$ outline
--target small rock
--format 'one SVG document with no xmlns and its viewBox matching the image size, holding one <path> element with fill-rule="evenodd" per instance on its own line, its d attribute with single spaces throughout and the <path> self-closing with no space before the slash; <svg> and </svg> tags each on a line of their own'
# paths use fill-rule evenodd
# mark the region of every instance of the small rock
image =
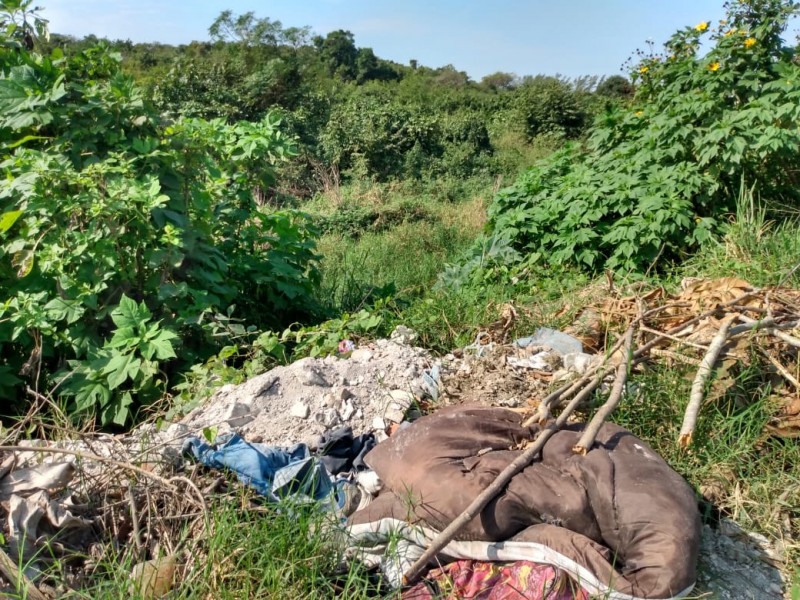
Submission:
<svg viewBox="0 0 800 600">
<path fill-rule="evenodd" d="M 242 403 L 234 403 L 229 409 L 224 420 L 233 428 L 241 427 L 253 420 L 253 416 L 250 410 L 250 406 Z"/>
<path fill-rule="evenodd" d="M 355 417 L 358 419 L 363 419 L 364 414 L 361 408 L 358 408 L 355 413 Z"/>
<path fill-rule="evenodd" d="M 385 431 L 381 429 L 374 432 L 374 435 L 377 443 L 380 443 L 388 439 L 389 437 Z"/>
<path fill-rule="evenodd" d="M 414 330 L 402 325 L 398 325 L 392 332 L 390 336 L 391 340 L 398 344 L 405 345 L 410 345 L 417 339 L 418 335 Z"/>
<path fill-rule="evenodd" d="M 340 390 L 339 394 L 339 398 L 343 401 L 354 398 L 355 397 L 351 390 L 345 387 Z"/>
<path fill-rule="evenodd" d="M 176 440 L 180 438 L 186 437 L 189 433 L 189 428 L 185 424 L 181 423 L 171 423 L 165 432 L 167 437 L 171 440 Z"/>
<path fill-rule="evenodd" d="M 405 390 L 396 389 L 390 391 L 389 394 L 393 401 L 407 408 L 415 402 L 416 398 L 414 394 L 410 392 Z"/>
<path fill-rule="evenodd" d="M 592 367 L 598 359 L 598 355 L 593 355 L 580 352 L 582 353 L 570 353 L 563 355 L 563 366 L 566 370 L 575 372 L 579 374 L 585 373 L 588 369 Z"/>
<path fill-rule="evenodd" d="M 374 417 L 372 421 L 372 428 L 378 431 L 383 431 L 386 429 L 387 425 L 385 421 L 382 417 Z"/>
<path fill-rule="evenodd" d="M 327 429 L 331 428 L 341 423 L 341 419 L 337 410 L 332 408 L 326 408 L 314 415 L 314 419 L 324 427 Z"/>
<path fill-rule="evenodd" d="M 267 375 L 262 382 L 260 382 L 254 395 L 257 397 L 267 394 L 279 379 L 277 377 Z"/>
<path fill-rule="evenodd" d="M 404 407 L 400 404 L 394 401 L 390 401 L 387 405 L 384 411 L 384 420 L 395 423 L 400 423 L 404 420 L 407 407 Z"/>
<path fill-rule="evenodd" d="M 318 370 L 309 366 L 305 366 L 298 370 L 297 374 L 298 378 L 304 385 L 324 387 L 330 387 L 330 385 Z"/>
<path fill-rule="evenodd" d="M 328 393 L 323 396 L 323 403 L 326 407 L 333 408 L 339 403 L 334 395 L 335 394 Z"/>
<path fill-rule="evenodd" d="M 343 400 L 339 413 L 343 421 L 348 421 L 355 411 L 353 404 L 348 400 Z"/>
<path fill-rule="evenodd" d="M 365 363 L 369 361 L 373 358 L 374 354 L 368 349 L 364 348 L 360 348 L 355 350 L 351 353 L 350 360 L 359 363 Z"/>
<path fill-rule="evenodd" d="M 296 402 L 290 409 L 290 415 L 297 418 L 304 419 L 308 418 L 310 411 L 309 406 L 302 402 Z"/>
</svg>

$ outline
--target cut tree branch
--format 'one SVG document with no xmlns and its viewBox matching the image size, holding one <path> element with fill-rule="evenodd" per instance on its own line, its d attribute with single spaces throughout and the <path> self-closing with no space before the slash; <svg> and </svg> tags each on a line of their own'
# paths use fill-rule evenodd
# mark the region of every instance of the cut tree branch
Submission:
<svg viewBox="0 0 800 600">
<path fill-rule="evenodd" d="M 633 342 L 634 326 L 630 326 L 624 336 L 623 359 L 618 366 L 613 387 L 608 399 L 600 408 L 586 427 L 579 441 L 573 448 L 573 452 L 577 454 L 586 455 L 594 443 L 597 435 L 602 425 L 619 403 L 623 395 L 631 361 L 631 351 Z"/>
<path fill-rule="evenodd" d="M 718 332 L 713 339 L 708 351 L 703 358 L 692 385 L 690 399 L 686 409 L 679 437 L 679 445 L 684 449 L 691 444 L 692 437 L 696 424 L 698 414 L 705 394 L 705 385 L 722 350 L 728 338 L 728 334 L 733 322 L 739 315 L 731 314 L 724 318 Z"/>
</svg>

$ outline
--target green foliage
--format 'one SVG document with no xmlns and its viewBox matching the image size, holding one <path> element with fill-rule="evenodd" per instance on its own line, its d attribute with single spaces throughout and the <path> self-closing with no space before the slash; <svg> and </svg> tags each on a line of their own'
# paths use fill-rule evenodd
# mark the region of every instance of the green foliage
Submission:
<svg viewBox="0 0 800 600">
<path fill-rule="evenodd" d="M 390 97 L 390 89 L 373 87 L 366 93 L 354 93 L 347 99 L 333 106 L 327 124 L 319 136 L 320 150 L 324 161 L 340 171 L 356 178 L 368 178 L 379 181 L 401 178 L 415 178 L 430 177 L 446 173 L 456 176 L 469 176 L 484 166 L 492 151 L 489 135 L 481 117 L 474 112 L 463 110 L 453 114 L 433 113 L 422 104 L 402 102 Z"/>
<path fill-rule="evenodd" d="M 237 316 L 254 328 L 282 327 L 308 312 L 317 276 L 313 228 L 303 215 L 290 211 L 271 211 L 257 205 L 253 191 L 275 185 L 274 165 L 296 154 L 295 144 L 279 131 L 279 118 L 268 113 L 260 122 L 227 124 L 223 121 L 181 120 L 165 127 L 156 120 L 135 84 L 119 71 L 119 59 L 101 46 L 65 58 L 58 49 L 46 57 L 17 48 L 0 51 L 0 141 L 2 145 L 0 198 L 0 386 L 9 390 L 25 379 L 32 385 L 59 383 L 59 392 L 73 397 L 73 410 L 96 413 L 103 424 L 124 424 L 139 405 L 157 398 L 180 371 L 218 351 L 226 337 L 214 335 L 217 318 L 236 306 Z M 177 359 L 173 348 L 180 342 L 182 354 Z"/>
<path fill-rule="evenodd" d="M 74 397 L 74 411 L 78 414 L 98 412 L 103 426 L 112 423 L 122 426 L 129 422 L 131 409 L 136 397 L 140 403 L 157 400 L 165 391 L 166 378 L 159 371 L 159 363 L 176 357 L 172 342 L 179 337 L 172 331 L 161 328 L 159 323 L 151 323 L 151 314 L 143 302 L 138 304 L 124 294 L 110 316 L 116 327 L 112 337 L 104 342 L 102 348 L 88 347 L 85 360 L 68 360 L 70 371 L 63 376 L 66 383 L 62 387 L 62 396 Z M 44 306 L 51 308 L 55 317 L 64 304 L 64 300 L 56 299 Z"/>
<path fill-rule="evenodd" d="M 575 92 L 569 82 L 557 77 L 537 76 L 523 80 L 523 84 L 518 87 L 514 96 L 514 103 L 520 122 L 524 124 L 525 131 L 530 139 L 543 134 L 557 134 L 569 138 L 577 137 L 582 132 L 587 117 L 579 97 Z"/>
<path fill-rule="evenodd" d="M 799 199 L 795 175 L 800 165 L 800 68 L 794 59 L 794 50 L 780 39 L 796 3 L 785 0 L 750 0 L 730 3 L 728 20 L 715 32 L 705 23 L 678 31 L 666 45 L 665 56 L 646 56 L 633 72 L 639 87 L 632 106 L 612 106 L 596 120 L 585 147 L 570 146 L 525 174 L 510 188 L 499 193 L 489 212 L 493 230 L 509 238 L 516 249 L 530 260 L 553 264 L 572 263 L 591 269 L 643 270 L 657 261 L 679 259 L 713 237 L 727 213 L 731 212 L 743 180 L 777 202 L 796 205 Z M 699 53 L 702 38 L 710 35 L 711 48 L 704 54 Z"/>
</svg>

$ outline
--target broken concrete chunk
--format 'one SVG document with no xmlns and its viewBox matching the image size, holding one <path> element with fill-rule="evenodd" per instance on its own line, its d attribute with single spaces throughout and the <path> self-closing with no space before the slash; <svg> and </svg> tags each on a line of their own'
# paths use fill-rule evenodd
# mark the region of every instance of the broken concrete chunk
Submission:
<svg viewBox="0 0 800 600">
<path fill-rule="evenodd" d="M 351 353 L 350 360 L 359 363 L 364 363 L 369 361 L 373 358 L 374 354 L 370 350 L 366 348 L 358 348 Z"/>
<path fill-rule="evenodd" d="M 415 402 L 416 398 L 414 394 L 408 391 L 399 389 L 389 391 L 389 395 L 393 401 L 407 408 Z"/>
<path fill-rule="evenodd" d="M 250 406 L 242 403 L 233 403 L 228 409 L 223 419 L 233 428 L 240 427 L 252 421 L 254 417 L 251 415 Z"/>
<path fill-rule="evenodd" d="M 341 418 L 345 421 L 349 420 L 354 413 L 355 409 L 352 402 L 348 399 L 342 401 L 341 407 L 339 411 Z"/>
<path fill-rule="evenodd" d="M 279 378 L 266 374 L 264 376 L 257 378 L 257 384 L 256 391 L 254 395 L 257 397 L 262 396 L 267 394 L 277 382 Z"/>
<path fill-rule="evenodd" d="M 398 325 L 393 331 L 390 336 L 390 340 L 398 344 L 410 346 L 417 338 L 418 334 L 412 329 L 402 325 Z"/>
<path fill-rule="evenodd" d="M 595 365 L 600 358 L 599 355 L 593 355 L 581 352 L 579 353 L 570 353 L 563 355 L 563 365 L 566 370 L 582 374 Z"/>
<path fill-rule="evenodd" d="M 314 415 L 315 420 L 327 429 L 331 428 L 341 423 L 341 419 L 337 410 L 332 408 L 326 408 Z"/>
<path fill-rule="evenodd" d="M 304 385 L 324 387 L 330 387 L 330 383 L 323 377 L 319 370 L 310 366 L 305 366 L 298 370 L 297 374 L 298 378 Z"/>
<path fill-rule="evenodd" d="M 310 408 L 305 403 L 301 402 L 295 402 L 290 409 L 290 416 L 298 418 L 303 419 L 307 419 L 310 413 Z"/>
</svg>

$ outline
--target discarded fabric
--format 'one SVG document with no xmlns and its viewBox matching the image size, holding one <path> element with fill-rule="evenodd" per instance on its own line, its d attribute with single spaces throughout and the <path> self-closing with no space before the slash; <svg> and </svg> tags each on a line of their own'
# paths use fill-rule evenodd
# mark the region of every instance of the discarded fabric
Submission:
<svg viewBox="0 0 800 600">
<path fill-rule="evenodd" d="M 233 470 L 243 484 L 251 486 L 260 494 L 275 501 L 291 496 L 316 500 L 322 500 L 330 497 L 333 487 L 330 476 L 323 465 L 310 454 L 308 447 L 304 444 L 299 444 L 287 449 L 272 447 L 247 442 L 238 435 L 230 434 L 219 438 L 213 447 L 198 437 L 189 438 L 184 442 L 183 451 L 190 453 L 199 462 L 212 468 Z"/>
<path fill-rule="evenodd" d="M 521 472 L 443 549 L 437 560 L 526 561 L 548 564 L 564 569 L 589 592 L 611 600 L 679 598 L 689 593 L 694 586 L 701 524 L 693 491 L 646 443 L 620 427 L 605 422 L 592 448 L 585 457 L 572 452 L 582 433 L 583 425 L 573 424 L 552 434 L 539 457 Z M 453 522 L 498 475 L 523 452 L 521 448 L 541 431 L 538 425 L 523 427 L 519 413 L 501 408 L 450 406 L 417 420 L 378 446 L 365 458 L 383 482 L 382 490 L 367 507 L 349 517 L 350 553 L 371 566 L 381 567 L 388 583 L 399 586 L 404 572 L 419 558 L 435 536 Z M 391 556 L 386 555 L 387 544 L 395 548 Z"/>
<path fill-rule="evenodd" d="M 369 433 L 354 437 L 351 426 L 344 426 L 327 432 L 321 436 L 317 444 L 320 461 L 331 475 L 336 475 L 346 472 L 367 470 L 367 466 L 364 462 L 364 456 L 374 447 L 376 443 L 374 434 Z"/>
<path fill-rule="evenodd" d="M 573 581 L 566 572 L 556 567 L 525 561 L 520 561 L 509 564 L 468 560 L 460 560 L 442 567 L 431 570 L 423 580 L 402 594 L 402 600 L 455 600 L 465 598 L 473 600 L 589 600 L 589 594 Z"/>
</svg>

